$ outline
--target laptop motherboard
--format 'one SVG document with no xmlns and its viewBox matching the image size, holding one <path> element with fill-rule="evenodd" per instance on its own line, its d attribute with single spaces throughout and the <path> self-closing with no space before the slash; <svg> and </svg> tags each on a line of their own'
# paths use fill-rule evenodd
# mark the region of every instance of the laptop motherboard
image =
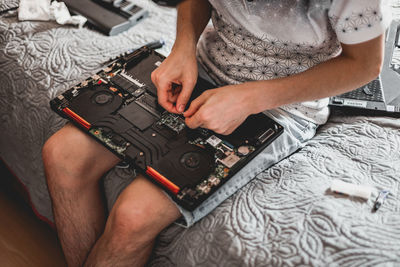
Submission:
<svg viewBox="0 0 400 267">
<path fill-rule="evenodd" d="M 162 187 L 180 204 L 188 210 L 194 209 L 283 132 L 283 127 L 262 113 L 252 115 L 230 135 L 224 136 L 203 128 L 191 129 L 186 126 L 183 115 L 166 112 L 157 102 L 157 90 L 151 81 L 151 72 L 160 65 L 164 56 L 145 46 L 135 51 L 118 58 L 100 71 L 52 100 L 50 104 L 53 110 L 69 120 L 123 160 L 143 173 L 151 180 Z M 199 77 L 191 101 L 205 90 L 215 87 Z"/>
</svg>

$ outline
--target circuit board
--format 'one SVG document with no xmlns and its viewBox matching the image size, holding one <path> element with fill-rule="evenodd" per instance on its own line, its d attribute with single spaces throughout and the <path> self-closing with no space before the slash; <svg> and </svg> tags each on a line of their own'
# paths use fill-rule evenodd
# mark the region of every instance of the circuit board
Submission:
<svg viewBox="0 0 400 267">
<path fill-rule="evenodd" d="M 51 107 L 59 114 L 68 119 L 123 160 L 145 174 L 151 180 L 163 188 L 180 204 L 188 210 L 193 210 L 245 165 L 250 160 L 282 133 L 283 127 L 262 113 L 249 116 L 244 123 L 230 135 L 224 136 L 203 128 L 193 129 L 187 128 L 183 115 L 166 112 L 157 102 L 157 91 L 150 78 L 151 72 L 160 65 L 164 57 L 145 46 L 132 53 L 122 56 L 95 74 L 51 101 Z M 199 79 L 190 102 L 204 91 L 214 87 L 206 81 Z"/>
</svg>

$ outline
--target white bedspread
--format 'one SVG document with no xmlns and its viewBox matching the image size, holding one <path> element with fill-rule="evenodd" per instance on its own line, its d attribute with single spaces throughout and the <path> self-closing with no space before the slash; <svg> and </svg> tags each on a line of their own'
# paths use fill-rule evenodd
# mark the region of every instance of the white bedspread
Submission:
<svg viewBox="0 0 400 267">
<path fill-rule="evenodd" d="M 400 266 L 400 119 L 380 117 L 347 117 L 333 116 L 318 132 L 315 138 L 308 143 L 305 148 L 260 174 L 249 184 L 189 230 L 173 225 L 164 231 L 160 236 L 151 266 L 285 266 L 314 265 L 355 266 Z M 66 123 L 49 109 L 49 100 L 98 70 L 106 60 L 123 52 L 162 37 L 168 42 L 161 52 L 167 55 L 173 43 L 176 14 L 174 10 L 157 7 L 149 1 L 137 0 L 137 2 L 150 10 L 150 16 L 129 31 L 115 37 L 108 37 L 87 29 L 78 29 L 49 22 L 18 22 L 15 14 L 0 12 L 0 155 L 26 186 L 36 209 L 42 215 L 52 221 L 51 203 L 46 187 L 41 158 L 41 148 L 47 138 Z M 387 201 L 377 213 L 371 213 L 373 198 L 366 202 L 330 194 L 326 190 L 334 178 L 354 183 L 369 184 L 379 189 L 388 189 L 392 192 Z M 114 169 L 104 177 L 109 208 L 119 193 L 133 178 L 129 170 Z M 17 1 L 8 0 L 0 5 L 0 11 L 16 6 Z"/>
</svg>

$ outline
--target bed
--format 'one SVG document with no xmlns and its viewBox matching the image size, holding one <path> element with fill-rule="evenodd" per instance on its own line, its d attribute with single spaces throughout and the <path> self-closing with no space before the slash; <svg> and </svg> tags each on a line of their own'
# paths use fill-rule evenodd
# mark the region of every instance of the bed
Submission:
<svg viewBox="0 0 400 267">
<path fill-rule="evenodd" d="M 248 184 L 209 215 L 188 230 L 173 224 L 160 234 L 149 266 L 298 266 L 305 265 L 328 266 L 395 266 L 400 264 L 400 119 L 385 117 L 346 116 L 332 115 L 326 125 L 320 127 L 315 137 L 301 150 L 270 168 L 260 173 Z M 167 44 L 159 51 L 167 56 L 172 46 L 175 32 L 176 11 L 171 9 L 157 7 L 149 1 L 136 0 L 150 11 L 150 16 L 127 32 L 114 37 L 107 37 L 89 29 L 58 25 L 52 22 L 18 22 L 16 15 L 17 0 L 6 0 L 0 4 L 0 157 L 19 179 L 28 191 L 33 208 L 39 217 L 51 223 L 53 219 L 50 200 L 46 187 L 41 158 L 41 148 L 48 137 L 64 125 L 65 121 L 49 110 L 49 100 L 98 70 L 104 62 L 130 49 L 139 47 L 145 43 L 163 38 Z M 392 193 L 378 212 L 371 212 L 376 193 L 367 201 L 334 195 L 327 190 L 333 179 L 340 179 L 347 182 L 373 185 L 377 190 L 389 189 Z M 111 208 L 119 193 L 132 179 L 132 170 L 115 168 L 105 175 L 104 182 L 108 207 Z M 400 7 L 397 0 L 394 5 Z"/>
</svg>

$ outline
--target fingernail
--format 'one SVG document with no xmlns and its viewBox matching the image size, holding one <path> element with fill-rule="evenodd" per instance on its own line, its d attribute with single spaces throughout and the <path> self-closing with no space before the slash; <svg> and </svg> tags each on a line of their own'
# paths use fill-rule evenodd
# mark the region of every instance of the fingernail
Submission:
<svg viewBox="0 0 400 267">
<path fill-rule="evenodd" d="M 178 110 L 179 112 L 183 112 L 184 111 L 184 107 L 185 107 L 182 103 L 180 106 L 179 104 Z"/>
</svg>

